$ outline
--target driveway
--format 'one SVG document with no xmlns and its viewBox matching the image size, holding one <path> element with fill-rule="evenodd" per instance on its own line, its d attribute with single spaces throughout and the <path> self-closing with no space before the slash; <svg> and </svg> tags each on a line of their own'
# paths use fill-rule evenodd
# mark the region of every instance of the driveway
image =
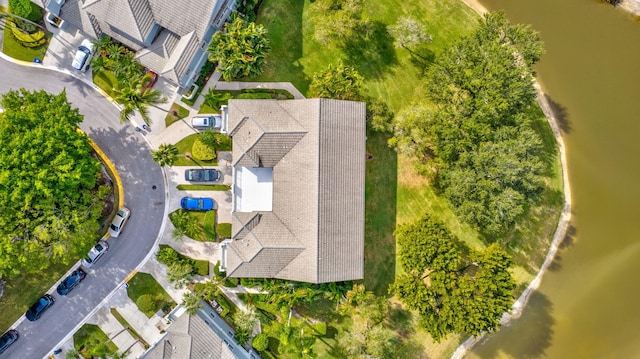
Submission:
<svg viewBox="0 0 640 359">
<path fill-rule="evenodd" d="M 125 205 L 132 210 L 132 218 L 120 238 L 109 238 L 110 249 L 106 256 L 89 271 L 85 281 L 66 297 L 60 297 L 54 290 L 55 305 L 36 322 L 23 321 L 16 327 L 21 338 L 0 357 L 7 358 L 42 358 L 70 333 L 74 332 L 79 325 L 125 278 L 132 270 L 138 266 L 152 249 L 163 223 L 166 199 L 163 173 L 152 160 L 148 146 L 141 134 L 136 132 L 131 124 L 120 124 L 117 108 L 90 86 L 71 76 L 42 68 L 25 67 L 0 59 L 0 94 L 12 89 L 45 90 L 51 93 L 58 93 L 66 89 L 67 97 L 86 119 L 80 126 L 111 159 L 121 176 L 125 193 Z"/>
</svg>

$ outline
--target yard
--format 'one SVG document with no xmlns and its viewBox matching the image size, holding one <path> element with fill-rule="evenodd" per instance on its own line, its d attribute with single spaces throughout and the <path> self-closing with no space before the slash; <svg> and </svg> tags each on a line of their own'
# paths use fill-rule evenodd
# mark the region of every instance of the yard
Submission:
<svg viewBox="0 0 640 359">
<path fill-rule="evenodd" d="M 78 353 L 85 357 L 104 357 L 116 353 L 119 348 L 114 343 L 110 341 L 108 336 L 96 325 L 90 324 L 84 324 L 73 336 L 74 347 Z"/>
<path fill-rule="evenodd" d="M 272 49 L 266 59 L 263 73 L 246 81 L 291 81 L 302 93 L 307 93 L 313 75 L 340 60 L 358 70 L 365 78 L 365 86 L 371 96 L 385 102 L 394 113 L 416 101 L 425 102 L 425 87 L 424 70 L 443 49 L 461 36 L 470 33 L 477 25 L 479 17 L 460 0 L 427 1 L 376 0 L 367 2 L 364 16 L 373 21 L 375 33 L 366 40 L 344 49 L 322 45 L 313 38 L 315 24 L 319 15 L 313 0 L 264 0 L 256 21 L 264 25 L 270 33 Z M 485 248 L 484 239 L 467 224 L 460 221 L 444 198 L 439 196 L 426 178 L 415 171 L 415 160 L 397 154 L 387 146 L 388 135 L 368 130 L 367 137 L 368 158 L 366 173 L 365 266 L 364 281 L 367 289 L 379 295 L 388 295 L 387 288 L 394 280 L 397 271 L 395 239 L 393 233 L 397 224 L 410 222 L 429 212 L 442 219 L 456 236 L 473 248 Z M 548 242 L 557 222 L 561 204 L 561 177 L 554 139 L 540 112 L 534 127 L 543 139 L 549 167 L 555 170 L 539 206 L 531 208 L 531 218 L 525 218 L 503 240 L 518 266 L 514 276 L 521 286 L 534 276 L 548 247 Z M 384 35 L 386 26 L 394 24 L 399 18 L 409 16 L 426 26 L 427 32 L 433 36 L 433 41 L 419 50 L 418 57 L 403 48 L 394 48 L 390 38 Z M 423 331 L 414 329 L 407 333 L 406 340 L 424 347 L 423 354 L 432 357 L 449 356 L 463 336 L 452 335 L 439 344 L 434 344 Z"/>
<path fill-rule="evenodd" d="M 151 274 L 141 272 L 137 272 L 128 282 L 127 293 L 129 297 L 147 317 L 151 318 L 155 313 L 162 309 L 164 312 L 168 313 L 175 304 L 173 300 L 160 284 L 155 280 Z"/>
<path fill-rule="evenodd" d="M 212 161 L 197 160 L 193 158 L 188 158 L 184 155 L 187 153 L 191 153 L 193 145 L 200 134 L 198 133 L 194 133 L 184 138 L 174 145 L 178 148 L 178 155 L 173 165 L 176 166 L 215 166 L 218 164 L 217 159 L 211 160 Z M 218 142 L 215 149 L 217 151 L 231 151 L 231 141 L 230 137 L 216 132 L 214 135 Z"/>
</svg>

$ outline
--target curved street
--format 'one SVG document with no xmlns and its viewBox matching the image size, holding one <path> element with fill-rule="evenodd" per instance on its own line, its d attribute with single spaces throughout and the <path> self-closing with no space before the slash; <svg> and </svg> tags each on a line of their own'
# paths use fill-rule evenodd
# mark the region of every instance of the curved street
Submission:
<svg viewBox="0 0 640 359">
<path fill-rule="evenodd" d="M 56 94 L 65 90 L 69 101 L 84 117 L 84 121 L 80 126 L 104 152 L 114 164 L 120 175 L 124 190 L 124 204 L 133 211 L 130 221 L 122 235 L 108 240 L 110 247 L 104 259 L 89 270 L 86 280 L 69 295 L 64 297 L 54 294 L 57 302 L 42 318 L 35 322 L 23 321 L 16 327 L 21 338 L 2 355 L 8 358 L 41 358 L 78 326 L 143 260 L 152 249 L 163 223 L 166 199 L 165 183 L 161 169 L 152 161 L 149 147 L 140 132 L 136 132 L 133 125 L 119 123 L 119 110 L 97 91 L 75 77 L 43 68 L 21 66 L 0 58 L 0 93 L 23 88 L 30 90 L 43 90 Z"/>
</svg>

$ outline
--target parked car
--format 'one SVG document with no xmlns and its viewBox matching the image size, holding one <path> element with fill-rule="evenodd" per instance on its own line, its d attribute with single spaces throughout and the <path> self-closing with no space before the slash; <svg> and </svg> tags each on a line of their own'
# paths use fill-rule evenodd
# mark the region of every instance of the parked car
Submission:
<svg viewBox="0 0 640 359">
<path fill-rule="evenodd" d="M 222 127 L 222 120 L 221 115 L 217 114 L 202 114 L 192 117 L 192 128 L 199 130 L 204 130 L 211 129 L 215 131 L 220 131 Z"/>
<path fill-rule="evenodd" d="M 68 276 L 58 285 L 57 289 L 57 293 L 63 296 L 69 294 L 81 281 L 85 279 L 86 275 L 86 272 L 79 268 L 74 271 Z"/>
<path fill-rule="evenodd" d="M 10 330 L 6 332 L 1 336 L 0 337 L 0 354 L 2 353 L 12 345 L 19 337 L 19 333 L 15 330 Z"/>
<path fill-rule="evenodd" d="M 27 319 L 30 321 L 34 321 L 40 318 L 43 313 L 55 303 L 55 299 L 49 294 L 45 294 L 39 298 L 37 302 L 30 307 L 25 314 Z"/>
<path fill-rule="evenodd" d="M 146 80 L 142 87 L 146 90 L 152 88 L 155 84 L 157 81 L 158 77 L 157 73 L 151 70 L 148 70 L 145 75 L 146 78 L 148 78 L 148 82 Z"/>
<path fill-rule="evenodd" d="M 209 198 L 184 197 L 183 197 L 180 202 L 181 208 L 187 210 L 202 211 L 206 211 L 215 209 L 215 203 L 213 199 Z"/>
<path fill-rule="evenodd" d="M 119 209 L 111 223 L 108 230 L 110 237 L 118 237 L 122 231 L 130 216 L 131 212 L 127 207 L 123 207 Z"/>
<path fill-rule="evenodd" d="M 104 241 L 100 241 L 89 251 L 87 257 L 82 260 L 82 264 L 87 268 L 91 268 L 95 263 L 97 261 L 108 251 L 108 243 Z"/>
<path fill-rule="evenodd" d="M 186 169 L 185 172 L 185 180 L 189 181 L 200 182 L 209 182 L 218 181 L 221 177 L 221 172 L 215 169 Z"/>
<path fill-rule="evenodd" d="M 93 52 L 95 45 L 89 39 L 84 39 L 78 49 L 75 55 L 72 63 L 72 67 L 83 72 L 89 67 L 91 56 Z"/>
</svg>

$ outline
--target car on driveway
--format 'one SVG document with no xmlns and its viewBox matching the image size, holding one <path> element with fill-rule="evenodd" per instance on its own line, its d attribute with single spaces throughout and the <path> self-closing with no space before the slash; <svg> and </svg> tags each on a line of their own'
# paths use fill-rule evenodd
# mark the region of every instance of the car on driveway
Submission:
<svg viewBox="0 0 640 359">
<path fill-rule="evenodd" d="M 63 296 L 69 294 L 81 281 L 85 279 L 86 275 L 86 272 L 79 268 L 74 271 L 68 276 L 58 285 L 57 289 L 57 293 Z"/>
<path fill-rule="evenodd" d="M 211 182 L 218 181 L 221 177 L 221 172 L 215 169 L 186 169 L 185 172 L 185 180 L 195 182 Z"/>
<path fill-rule="evenodd" d="M 84 39 L 78 49 L 73 59 L 72 63 L 72 67 L 83 72 L 86 71 L 89 66 L 91 57 L 95 46 L 89 39 Z"/>
<path fill-rule="evenodd" d="M 181 208 L 185 210 L 202 211 L 206 211 L 215 209 L 215 203 L 212 198 L 190 197 L 183 197 L 180 202 Z"/>
<path fill-rule="evenodd" d="M 109 247 L 107 242 L 103 241 L 100 241 L 93 247 L 91 249 L 88 253 L 87 257 L 82 260 L 82 264 L 87 268 L 91 268 L 95 263 L 97 261 L 107 252 Z"/>
<path fill-rule="evenodd" d="M 220 114 L 202 114 L 192 117 L 192 128 L 199 130 L 205 130 L 210 129 L 219 132 L 222 127 L 222 118 Z"/>
<path fill-rule="evenodd" d="M 128 208 L 122 207 L 117 212 L 109 227 L 109 235 L 112 237 L 118 237 L 122 231 L 127 221 L 130 216 L 131 212 Z"/>
<path fill-rule="evenodd" d="M 30 307 L 25 314 L 26 318 L 30 321 L 34 321 L 40 318 L 43 313 L 55 303 L 55 299 L 49 294 L 45 294 L 39 298 L 37 302 Z"/>
<path fill-rule="evenodd" d="M 1 336 L 0 337 L 0 354 L 2 353 L 12 345 L 19 337 L 19 333 L 15 330 L 10 330 L 6 332 Z"/>
</svg>

